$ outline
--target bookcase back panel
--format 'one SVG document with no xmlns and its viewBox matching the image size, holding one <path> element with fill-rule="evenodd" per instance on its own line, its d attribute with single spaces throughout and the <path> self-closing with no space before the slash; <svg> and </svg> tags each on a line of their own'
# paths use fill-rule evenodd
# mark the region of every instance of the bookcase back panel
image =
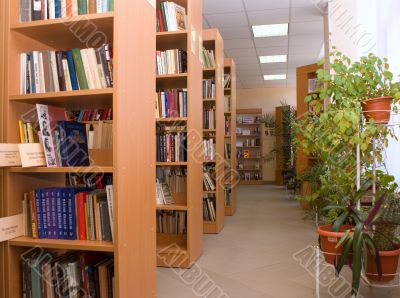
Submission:
<svg viewBox="0 0 400 298">
<path fill-rule="evenodd" d="M 176 34 L 174 31 L 174 34 L 171 34 L 165 33 L 161 36 L 158 36 L 157 41 L 157 50 L 162 51 L 168 50 L 171 49 L 179 49 L 187 51 L 187 34 Z M 186 33 L 186 30 L 182 32 Z"/>
<path fill-rule="evenodd" d="M 187 86 L 187 77 L 185 76 L 172 76 L 168 78 L 158 79 L 156 83 L 157 89 L 158 90 L 163 89 L 186 88 Z M 187 99 L 190 100 L 190 98 Z"/>
</svg>

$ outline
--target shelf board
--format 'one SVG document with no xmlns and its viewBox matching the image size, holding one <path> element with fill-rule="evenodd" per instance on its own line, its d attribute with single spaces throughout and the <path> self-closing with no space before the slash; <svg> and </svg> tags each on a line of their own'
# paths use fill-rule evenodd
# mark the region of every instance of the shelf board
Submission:
<svg viewBox="0 0 400 298">
<path fill-rule="evenodd" d="M 216 161 L 214 160 L 207 160 L 203 161 L 203 163 L 216 163 Z"/>
<path fill-rule="evenodd" d="M 114 247 L 112 242 L 100 241 L 78 240 L 39 239 L 35 239 L 30 237 L 22 236 L 9 241 L 10 245 L 14 246 L 33 247 L 37 246 L 45 248 L 57 249 L 78 250 L 92 251 L 109 252 L 114 252 Z"/>
<path fill-rule="evenodd" d="M 224 112 L 225 115 L 231 115 L 231 112 Z"/>
<path fill-rule="evenodd" d="M 188 162 L 156 162 L 156 166 L 187 166 L 188 164 Z"/>
<path fill-rule="evenodd" d="M 188 120 L 188 118 L 186 117 L 179 117 L 175 118 L 160 118 L 156 119 L 156 122 L 184 122 Z"/>
<path fill-rule="evenodd" d="M 251 126 L 253 125 L 258 126 L 264 124 L 262 123 L 236 123 L 237 126 Z"/>
<path fill-rule="evenodd" d="M 215 133 L 216 131 L 216 129 L 203 129 L 203 132 L 206 133 Z"/>
<path fill-rule="evenodd" d="M 214 98 L 203 98 L 203 102 L 214 102 L 217 100 Z"/>
<path fill-rule="evenodd" d="M 263 146 L 237 146 L 237 148 L 260 148 Z"/>
<path fill-rule="evenodd" d="M 260 169 L 236 169 L 239 171 L 250 171 L 248 172 L 253 171 L 262 171 L 261 167 Z"/>
<path fill-rule="evenodd" d="M 216 225 L 216 221 L 208 221 L 204 220 L 204 222 L 203 220 L 204 224 L 211 225 Z"/>
<path fill-rule="evenodd" d="M 177 204 L 159 205 L 160 204 L 156 205 L 156 209 L 159 210 L 174 210 L 183 211 L 187 211 L 188 209 L 187 205 L 183 204 Z"/>
<path fill-rule="evenodd" d="M 179 30 L 175 31 L 170 31 L 158 32 L 156 33 L 157 39 L 164 37 L 171 38 L 173 36 L 177 36 L 179 35 L 186 36 L 187 32 L 188 34 L 187 30 Z"/>
<path fill-rule="evenodd" d="M 40 93 L 20 95 L 11 95 L 8 99 L 12 102 L 18 102 L 32 104 L 47 104 L 56 106 L 69 107 L 77 106 L 78 107 L 89 107 L 94 105 L 99 106 L 112 106 L 113 88 L 106 88 L 104 89 L 81 90 L 71 91 L 52 92 L 44 93 Z"/>
<path fill-rule="evenodd" d="M 168 79 L 185 78 L 187 77 L 187 73 L 177 73 L 175 74 L 169 74 L 157 75 L 156 78 L 158 80 Z"/>
<path fill-rule="evenodd" d="M 91 47 L 95 46 L 90 44 L 91 39 L 86 38 L 82 41 L 79 36 L 82 35 L 82 31 L 87 31 L 84 37 L 88 37 L 88 28 L 93 28 L 90 30 L 97 32 L 102 32 L 106 36 L 108 41 L 111 43 L 113 36 L 114 12 L 107 12 L 109 13 L 90 14 L 66 18 L 62 18 L 47 20 L 42 20 L 29 22 L 17 23 L 11 25 L 11 30 L 24 35 L 34 40 L 38 41 L 55 48 L 59 48 L 70 49 L 76 47 L 82 47 L 82 45 Z M 94 38 L 92 42 L 96 42 Z"/>
<path fill-rule="evenodd" d="M 225 88 L 224 91 L 231 91 L 231 88 Z"/>
<path fill-rule="evenodd" d="M 174 48 L 181 48 L 186 50 L 186 42 L 188 31 L 186 30 L 180 30 L 176 31 L 156 32 L 157 49 L 160 50 L 164 50 Z"/>
<path fill-rule="evenodd" d="M 224 138 L 231 138 L 233 136 L 229 135 L 225 135 Z"/>
<path fill-rule="evenodd" d="M 240 138 L 259 138 L 262 136 L 260 135 L 241 135 L 237 134 L 236 136 Z"/>
<path fill-rule="evenodd" d="M 204 190 L 203 193 L 206 194 L 216 194 L 216 191 L 208 191 Z"/>
<path fill-rule="evenodd" d="M 113 167 L 111 166 L 90 166 L 88 167 L 34 167 L 28 168 L 16 167 L 12 167 L 8 169 L 9 172 L 14 173 L 95 173 L 99 172 L 106 173 L 112 173 L 113 171 Z"/>
<path fill-rule="evenodd" d="M 203 72 L 215 72 L 216 70 L 216 68 L 203 68 Z"/>
</svg>

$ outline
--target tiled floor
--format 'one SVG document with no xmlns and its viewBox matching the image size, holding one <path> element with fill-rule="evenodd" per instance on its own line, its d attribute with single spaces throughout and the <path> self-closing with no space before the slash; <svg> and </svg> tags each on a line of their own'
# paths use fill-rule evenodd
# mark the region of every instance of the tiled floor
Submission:
<svg viewBox="0 0 400 298">
<path fill-rule="evenodd" d="M 162 268 L 158 268 L 158 298 L 190 298 L 194 297 L 215 298 L 266 298 L 270 297 L 289 298 L 307 298 L 316 297 L 315 274 L 316 266 L 314 250 L 310 245 L 315 244 L 317 239 L 313 222 L 303 220 L 303 214 L 297 203 L 281 188 L 273 186 L 240 186 L 238 194 L 238 212 L 232 217 L 225 217 L 225 229 L 218 235 L 206 235 L 204 253 L 195 266 L 190 270 L 178 270 Z M 349 297 L 346 294 L 351 287 L 347 281 L 351 280 L 348 269 L 345 273 L 346 278 L 335 278 L 333 268 L 320 263 L 320 297 Z M 400 287 L 391 289 L 373 288 L 363 285 L 362 290 L 362 297 L 391 298 L 400 298 Z"/>
</svg>

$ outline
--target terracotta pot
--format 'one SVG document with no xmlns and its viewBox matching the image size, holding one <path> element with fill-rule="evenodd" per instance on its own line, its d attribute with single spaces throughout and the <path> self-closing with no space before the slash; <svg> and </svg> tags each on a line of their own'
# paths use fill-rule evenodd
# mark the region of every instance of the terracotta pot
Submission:
<svg viewBox="0 0 400 298">
<path fill-rule="evenodd" d="M 343 245 L 337 248 L 334 248 L 340 240 L 346 230 L 352 229 L 353 227 L 349 225 L 344 225 L 340 227 L 340 232 L 331 232 L 332 225 L 319 226 L 317 231 L 320 237 L 320 243 L 321 249 L 324 255 L 326 262 L 335 265 L 337 262 L 343 250 Z"/>
<path fill-rule="evenodd" d="M 370 99 L 363 103 L 362 106 L 364 114 L 367 120 L 372 119 L 377 123 L 382 124 L 386 124 L 389 122 L 390 118 L 391 105 L 393 98 L 391 97 L 378 97 L 380 98 L 376 98 Z"/>
<path fill-rule="evenodd" d="M 381 259 L 382 267 L 382 276 L 383 277 L 379 278 L 375 262 L 375 258 L 372 254 L 368 254 L 367 275 L 368 280 L 374 283 L 387 283 L 395 279 L 397 271 L 398 263 L 400 252 L 400 248 L 392 251 L 380 251 L 379 254 Z"/>
</svg>

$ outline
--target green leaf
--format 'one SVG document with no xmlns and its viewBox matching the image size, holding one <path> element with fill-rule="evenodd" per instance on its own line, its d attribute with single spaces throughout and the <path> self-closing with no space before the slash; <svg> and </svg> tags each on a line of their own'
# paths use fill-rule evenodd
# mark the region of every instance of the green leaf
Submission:
<svg viewBox="0 0 400 298">
<path fill-rule="evenodd" d="M 352 246 L 353 241 L 353 237 L 350 237 L 346 243 L 345 245 L 342 253 L 335 268 L 336 268 L 337 275 L 338 273 L 339 275 L 345 263 L 348 258 L 350 249 Z"/>
<path fill-rule="evenodd" d="M 341 238 L 339 242 L 336 244 L 335 248 L 337 248 L 341 246 L 348 238 L 350 234 L 351 230 L 346 230 L 344 234 Z"/>
<path fill-rule="evenodd" d="M 339 232 L 340 228 L 343 224 L 344 222 L 347 218 L 349 214 L 350 213 L 346 210 L 339 216 L 332 227 L 331 231 L 334 232 Z"/>
<path fill-rule="evenodd" d="M 362 241 L 363 223 L 360 222 L 356 224 L 356 225 L 353 236 L 353 253 L 352 276 L 352 293 L 356 295 L 358 294 L 360 284 L 362 265 Z"/>
</svg>

